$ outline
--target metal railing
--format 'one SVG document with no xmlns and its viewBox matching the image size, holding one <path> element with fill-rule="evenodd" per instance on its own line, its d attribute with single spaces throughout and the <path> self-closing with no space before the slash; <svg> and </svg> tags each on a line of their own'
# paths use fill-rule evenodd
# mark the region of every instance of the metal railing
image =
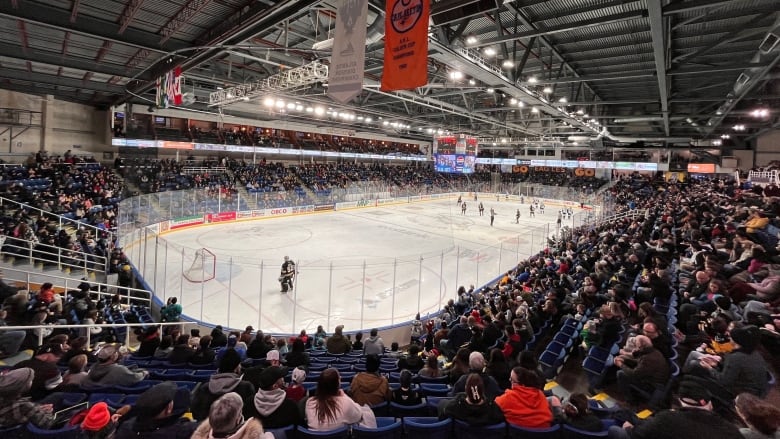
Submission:
<svg viewBox="0 0 780 439">
<path fill-rule="evenodd" d="M 113 284 L 89 280 L 75 279 L 71 277 L 42 272 L 33 272 L 13 267 L 7 267 L 3 268 L 3 275 L 2 280 L 8 283 L 32 292 L 40 285 L 47 282 L 52 284 L 55 290 L 61 290 L 65 292 L 77 289 L 82 282 L 86 282 L 93 288 L 97 288 L 97 290 L 91 290 L 90 294 L 96 294 L 100 297 L 105 297 L 109 299 L 118 293 L 121 298 L 120 302 L 129 305 L 133 302 L 139 302 L 146 306 L 151 306 L 152 292 L 147 290 L 129 287 L 121 287 Z"/>
<path fill-rule="evenodd" d="M 66 249 L 60 247 L 12 237 L 4 237 L 1 243 L 2 252 L 4 256 L 20 257 L 28 260 L 32 264 L 40 263 L 44 265 L 55 265 L 62 270 L 67 269 L 71 271 L 76 270 L 83 270 L 85 275 L 93 272 L 108 273 L 109 257 L 101 256 L 84 252 Z"/>
<path fill-rule="evenodd" d="M 0 331 L 25 331 L 41 329 L 43 330 L 52 329 L 86 329 L 86 346 L 91 346 L 91 334 L 89 328 L 95 328 L 110 329 L 125 328 L 125 334 L 124 339 L 121 343 L 129 347 L 131 344 L 131 336 L 132 332 L 129 328 L 144 328 L 151 325 L 158 326 L 181 326 L 196 325 L 192 322 L 182 321 L 181 322 L 153 323 L 121 323 L 99 324 L 67 324 L 45 325 L 17 326 L 3 326 Z M 38 331 L 38 342 L 39 346 L 43 345 L 45 337 L 43 331 Z"/>
</svg>

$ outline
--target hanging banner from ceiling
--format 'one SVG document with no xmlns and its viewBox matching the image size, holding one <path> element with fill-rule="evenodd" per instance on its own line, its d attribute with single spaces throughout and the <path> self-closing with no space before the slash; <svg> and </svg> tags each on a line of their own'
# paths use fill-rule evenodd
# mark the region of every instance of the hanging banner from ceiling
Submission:
<svg viewBox="0 0 780 439">
<path fill-rule="evenodd" d="M 182 97 L 181 86 L 183 79 L 181 67 L 177 67 L 157 79 L 156 84 L 156 106 L 161 109 L 176 105 L 182 105 Z"/>
<path fill-rule="evenodd" d="M 425 85 L 427 81 L 428 44 L 429 0 L 387 0 L 385 22 L 385 40 L 383 72 L 381 82 L 381 90 L 387 91 L 411 89 Z"/>
<path fill-rule="evenodd" d="M 368 5 L 368 0 L 344 0 L 337 12 L 337 18 L 332 55 L 328 78 L 328 95 L 333 99 L 342 103 L 346 103 L 359 94 L 362 90 L 364 70 L 366 26 Z"/>
</svg>

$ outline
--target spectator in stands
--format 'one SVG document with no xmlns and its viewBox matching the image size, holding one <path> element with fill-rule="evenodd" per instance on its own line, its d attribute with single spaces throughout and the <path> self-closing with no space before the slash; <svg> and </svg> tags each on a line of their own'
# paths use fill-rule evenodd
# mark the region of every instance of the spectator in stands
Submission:
<svg viewBox="0 0 780 439">
<path fill-rule="evenodd" d="M 244 402 L 241 397 L 233 391 L 218 398 L 210 408 L 208 418 L 200 424 L 192 435 L 192 439 L 210 439 L 214 438 L 237 439 L 274 439 L 273 433 L 264 432 L 263 426 L 257 419 L 249 417 L 246 421 L 242 415 Z"/>
<path fill-rule="evenodd" d="M 441 339 L 441 350 L 448 358 L 452 358 L 457 351 L 459 349 L 470 340 L 472 336 L 472 332 L 468 325 L 468 320 L 466 316 L 461 316 L 460 322 L 453 327 L 448 333 L 448 339 Z"/>
<path fill-rule="evenodd" d="M 197 365 L 202 365 L 213 364 L 215 360 L 215 352 L 211 348 L 211 343 L 212 341 L 211 336 L 207 335 L 200 338 L 198 348 L 189 360 L 190 364 Z"/>
<path fill-rule="evenodd" d="M 352 351 L 356 351 L 358 352 L 363 350 L 364 346 L 362 339 L 363 339 L 363 332 L 359 332 L 355 334 L 355 340 L 352 344 Z"/>
<path fill-rule="evenodd" d="M 0 428 L 7 428 L 22 424 L 30 423 L 41 428 L 49 428 L 54 423 L 53 408 L 52 404 L 39 404 L 31 401 L 29 397 L 24 397 L 30 390 L 34 380 L 35 370 L 26 367 L 22 367 L 3 373 L 0 377 Z"/>
<path fill-rule="evenodd" d="M 513 369 L 510 376 L 511 388 L 495 399 L 496 404 L 500 407 L 508 423 L 526 428 L 548 428 L 551 424 L 553 416 L 544 393 L 538 387 L 538 378 L 534 372 L 518 366 Z"/>
<path fill-rule="evenodd" d="M 580 393 L 573 393 L 566 399 L 561 402 L 558 413 L 556 413 L 556 419 L 560 422 L 581 430 L 592 432 L 601 432 L 606 428 L 598 417 L 592 413 L 589 407 L 587 395 Z M 554 403 L 558 398 L 553 398 Z"/>
<path fill-rule="evenodd" d="M 98 402 L 90 407 L 84 415 L 83 421 L 79 424 L 87 439 L 102 439 L 115 437 L 115 433 L 121 418 L 131 410 L 131 405 L 125 405 L 113 412 L 105 402 Z M 78 419 L 74 417 L 70 422 L 71 424 Z"/>
<path fill-rule="evenodd" d="M 450 379 L 450 383 L 453 384 L 459 380 L 464 375 L 469 373 L 469 359 L 470 351 L 465 348 L 460 348 L 457 352 L 450 366 L 446 371 Z"/>
<path fill-rule="evenodd" d="M 254 329 L 251 325 L 246 327 L 244 331 L 240 334 L 239 341 L 243 342 L 247 345 L 249 345 L 253 339 L 252 334 L 254 330 Z"/>
<path fill-rule="evenodd" d="M 306 370 L 300 367 L 294 367 L 292 372 L 290 385 L 285 388 L 286 398 L 291 400 L 297 403 L 305 398 L 307 394 L 307 389 L 302 385 L 306 378 Z"/>
<path fill-rule="evenodd" d="M 370 333 L 370 337 L 365 341 L 363 349 L 365 355 L 375 354 L 378 355 L 383 355 L 385 348 L 382 338 L 378 336 L 378 330 L 375 328 L 373 328 Z"/>
<path fill-rule="evenodd" d="M 195 353 L 195 351 L 189 346 L 189 335 L 181 334 L 177 339 L 170 354 L 167 356 L 167 361 L 172 364 L 183 364 L 189 362 Z"/>
<path fill-rule="evenodd" d="M 0 333 L 0 360 L 17 354 L 19 351 L 26 336 L 26 332 L 22 330 L 5 330 Z M 0 328 L 7 325 L 5 319 L 7 315 L 7 310 L 0 310 Z"/>
<path fill-rule="evenodd" d="M 343 334 L 343 325 L 339 325 L 335 327 L 335 331 L 333 335 L 327 338 L 325 345 L 327 352 L 333 354 L 343 354 L 351 350 L 351 344 L 347 338 Z"/>
<path fill-rule="evenodd" d="M 407 354 L 398 359 L 397 366 L 400 369 L 408 369 L 414 372 L 420 371 L 424 365 L 424 361 L 421 355 L 421 347 L 417 344 L 411 344 L 407 353 Z"/>
<path fill-rule="evenodd" d="M 369 406 L 361 406 L 348 397 L 340 388 L 340 376 L 338 370 L 329 368 L 321 373 L 314 396 L 308 399 L 305 405 L 305 413 L 308 427 L 315 431 L 323 431 L 332 430 L 344 426 L 358 423 L 370 428 L 376 428 L 376 420 Z"/>
<path fill-rule="evenodd" d="M 288 367 L 270 366 L 262 371 L 259 377 L 259 387 L 255 395 L 251 415 L 260 420 L 265 428 L 279 428 L 291 425 L 299 425 L 303 422 L 297 405 L 293 400 L 287 399 L 284 379 L 288 371 Z"/>
<path fill-rule="evenodd" d="M 679 401 L 681 406 L 680 410 L 665 410 L 658 413 L 647 420 L 636 425 L 626 421 L 622 426 L 614 426 L 609 428 L 609 437 L 613 439 L 672 439 L 697 437 L 725 439 L 744 439 L 737 427 L 712 411 L 711 396 L 705 387 L 689 381 L 682 381 L 678 393 Z"/>
<path fill-rule="evenodd" d="M 375 405 L 390 400 L 391 396 L 388 380 L 379 374 L 380 360 L 377 354 L 366 355 L 365 363 L 366 371 L 357 373 L 351 382 L 349 393 L 355 402 L 361 404 Z"/>
<path fill-rule="evenodd" d="M 273 344 L 270 341 L 270 336 L 265 336 L 262 331 L 257 331 L 256 335 L 249 345 L 247 349 L 247 357 L 255 359 L 261 359 L 265 358 L 268 352 L 274 348 Z"/>
<path fill-rule="evenodd" d="M 41 347 L 33 358 L 17 363 L 14 367 L 15 369 L 24 368 L 29 368 L 33 370 L 35 375 L 29 390 L 29 396 L 34 400 L 38 400 L 43 398 L 50 394 L 53 389 L 60 385 L 62 381 L 62 377 L 57 365 L 58 361 L 64 354 L 63 345 L 59 344 L 51 343 Z"/>
<path fill-rule="evenodd" d="M 469 373 L 461 376 L 455 383 L 449 393 L 449 396 L 454 396 L 459 393 L 466 391 L 466 382 L 470 374 L 476 374 L 481 377 L 485 397 L 489 400 L 492 401 L 503 392 L 499 385 L 493 377 L 486 373 L 486 363 L 483 354 L 475 351 L 470 353 L 469 358 Z"/>
<path fill-rule="evenodd" d="M 292 344 L 292 349 L 285 358 L 285 362 L 288 367 L 293 368 L 302 367 L 307 368 L 310 363 L 310 359 L 309 355 L 305 350 L 305 346 L 304 342 L 300 338 L 296 338 Z"/>
<path fill-rule="evenodd" d="M 85 370 L 88 362 L 88 358 L 86 354 L 80 354 L 71 358 L 68 363 L 68 369 L 63 376 L 62 383 L 58 387 L 64 391 L 68 391 L 65 389 L 73 389 L 69 391 L 79 391 L 81 384 L 87 376 L 87 372 Z"/>
<path fill-rule="evenodd" d="M 169 297 L 165 306 L 160 310 L 161 318 L 161 322 L 179 322 L 183 310 L 176 297 Z"/>
<path fill-rule="evenodd" d="M 429 378 L 437 378 L 443 376 L 443 372 L 439 367 L 438 355 L 438 351 L 434 350 L 429 352 L 427 358 L 426 356 L 425 365 L 418 373 L 419 376 Z"/>
<path fill-rule="evenodd" d="M 190 336 L 188 342 L 189 346 L 196 350 L 197 350 L 200 344 L 200 338 L 201 340 L 200 331 L 198 328 L 193 328 L 191 329 L 190 330 Z"/>
<path fill-rule="evenodd" d="M 761 397 L 765 396 L 768 391 L 768 366 L 757 348 L 760 343 L 760 333 L 757 327 L 750 325 L 734 329 L 729 333 L 736 349 L 725 355 L 722 361 L 718 360 L 716 356 L 706 356 L 701 359 L 700 366 L 706 369 L 709 373 L 707 378 L 692 376 L 686 378 L 696 381 L 707 388 L 712 395 L 723 401 L 732 401 L 736 395 L 745 392 Z"/>
<path fill-rule="evenodd" d="M 450 401 L 442 402 L 442 407 L 440 410 L 440 418 L 448 417 L 463 421 L 473 426 L 480 426 L 491 425 L 504 422 L 505 418 L 501 408 L 491 398 L 486 395 L 485 388 L 482 377 L 476 373 L 471 373 L 466 378 L 465 383 L 464 392 L 457 394 L 454 399 Z"/>
<path fill-rule="evenodd" d="M 132 370 L 126 366 L 118 363 L 122 357 L 118 346 L 113 344 L 108 344 L 102 346 L 97 353 L 98 363 L 92 366 L 86 378 L 82 382 L 82 388 L 89 390 L 95 388 L 117 386 L 131 386 L 146 378 L 150 374 L 145 370 Z"/>
<path fill-rule="evenodd" d="M 238 344 L 238 337 L 232 333 L 228 338 L 228 341 L 226 346 L 219 349 L 216 354 L 217 361 L 220 361 L 222 356 L 229 350 L 234 350 L 239 353 L 243 362 L 247 357 L 246 352 L 246 348 Z"/>
<path fill-rule="evenodd" d="M 392 391 L 392 402 L 406 406 L 411 406 L 419 404 L 422 402 L 422 398 L 421 393 L 414 389 L 412 381 L 413 375 L 411 371 L 405 369 L 400 372 L 400 376 L 399 380 L 400 384 L 399 388 Z"/>
<path fill-rule="evenodd" d="M 634 388 L 649 394 L 664 387 L 670 376 L 670 367 L 668 361 L 659 350 L 654 347 L 651 340 L 646 336 L 640 335 L 635 337 L 636 349 L 632 354 L 633 359 L 620 356 L 616 358 L 614 364 L 621 369 L 617 371 L 617 382 L 622 394 L 630 404 L 643 403 L 649 402 L 636 395 Z"/>
<path fill-rule="evenodd" d="M 156 385 L 141 394 L 135 404 L 131 418 L 121 423 L 116 434 L 116 439 L 183 439 L 191 437 L 198 425 L 198 424 L 181 416 L 189 410 L 190 394 L 185 388 L 178 388 L 174 382 L 165 382 Z"/>
<path fill-rule="evenodd" d="M 253 416 L 253 399 L 255 395 L 255 387 L 250 381 L 242 380 L 241 371 L 241 357 L 235 350 L 231 349 L 225 353 L 220 361 L 218 371 L 210 377 L 208 381 L 197 386 L 192 393 L 191 413 L 195 420 L 202 420 L 207 418 L 209 408 L 216 399 L 229 392 L 235 392 L 240 395 L 244 402 L 245 416 Z"/>
<path fill-rule="evenodd" d="M 212 341 L 210 345 L 214 348 L 219 348 L 227 345 L 227 336 L 224 334 L 222 325 L 217 325 L 211 332 Z"/>
<path fill-rule="evenodd" d="M 139 349 L 135 352 L 135 357 L 152 357 L 156 351 L 160 344 L 160 337 L 159 335 L 160 327 L 156 325 L 148 327 L 145 331 L 138 327 L 135 331 L 137 339 L 140 343 Z"/>
<path fill-rule="evenodd" d="M 499 386 L 502 391 L 507 389 L 510 387 L 509 382 L 511 372 L 511 368 L 505 358 L 501 349 L 495 348 L 490 351 L 490 359 L 485 370 L 487 374 L 493 378 Z"/>
<path fill-rule="evenodd" d="M 173 337 L 170 335 L 164 335 L 161 340 L 153 355 L 155 359 L 165 360 L 169 356 L 173 349 Z"/>
<path fill-rule="evenodd" d="M 745 439 L 776 439 L 780 438 L 780 409 L 767 401 L 762 400 L 750 393 L 740 393 L 735 400 L 736 412 L 748 427 L 739 430 Z"/>
</svg>

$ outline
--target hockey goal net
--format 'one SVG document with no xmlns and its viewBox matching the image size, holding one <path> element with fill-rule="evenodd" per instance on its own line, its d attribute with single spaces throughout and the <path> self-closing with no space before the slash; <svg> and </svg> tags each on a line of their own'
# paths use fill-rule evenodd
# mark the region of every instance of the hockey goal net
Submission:
<svg viewBox="0 0 780 439">
<path fill-rule="evenodd" d="M 216 274 L 216 255 L 212 252 L 205 248 L 201 248 L 196 250 L 192 257 L 193 259 L 190 267 L 183 272 L 183 276 L 187 281 L 195 283 L 202 283 L 214 279 Z"/>
</svg>

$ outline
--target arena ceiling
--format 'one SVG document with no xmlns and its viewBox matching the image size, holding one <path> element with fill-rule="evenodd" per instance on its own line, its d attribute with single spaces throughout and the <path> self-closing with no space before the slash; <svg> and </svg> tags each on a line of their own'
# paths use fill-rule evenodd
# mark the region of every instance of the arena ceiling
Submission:
<svg viewBox="0 0 780 439">
<path fill-rule="evenodd" d="M 780 3 L 775 0 L 436 0 L 432 2 L 427 86 L 405 92 L 383 93 L 376 86 L 382 74 L 384 2 L 370 0 L 364 88 L 361 94 L 347 105 L 338 105 L 325 96 L 327 84 L 319 83 L 287 93 L 286 99 L 372 116 L 373 130 L 390 130 L 401 136 L 429 137 L 428 128 L 466 132 L 488 138 L 563 139 L 604 135 L 617 142 L 684 143 L 689 139 L 717 139 L 728 134 L 737 146 L 765 131 L 780 126 L 779 46 Z M 332 37 L 338 1 L 286 0 L 11 0 L 0 2 L 0 88 L 43 94 L 101 107 L 132 101 L 147 106 L 153 97 L 154 78 L 179 63 L 184 68 L 186 90 L 198 99 L 188 107 L 202 111 L 218 111 L 207 105 L 210 91 L 259 79 L 318 60 L 327 63 L 329 52 L 326 41 Z M 222 112 L 261 120 L 296 119 L 307 115 L 273 113 L 258 100 L 227 105 Z M 757 118 L 750 113 L 760 107 L 776 111 Z M 356 122 L 333 120 L 329 126 L 355 127 Z M 455 69 L 465 75 L 460 80 L 451 79 Z M 383 126 L 379 121 L 396 121 L 396 126 Z M 734 125 L 744 125 L 744 131 L 734 131 Z"/>
</svg>

